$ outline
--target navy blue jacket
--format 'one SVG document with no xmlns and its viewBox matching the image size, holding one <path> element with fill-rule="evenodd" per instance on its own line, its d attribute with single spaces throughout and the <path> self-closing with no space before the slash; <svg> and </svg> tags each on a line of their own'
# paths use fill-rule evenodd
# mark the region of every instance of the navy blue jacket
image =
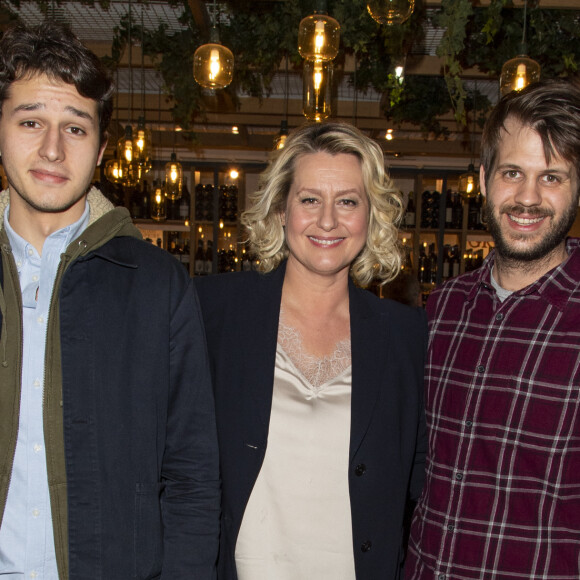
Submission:
<svg viewBox="0 0 580 580">
<path fill-rule="evenodd" d="M 407 307 L 389 300 L 383 300 L 349 283 L 352 361 L 352 411 L 349 466 L 349 481 L 356 576 L 361 580 L 390 580 L 398 577 L 402 558 L 404 512 L 408 498 L 418 499 L 423 484 L 426 443 L 423 401 L 423 367 L 427 336 L 424 311 Z M 204 318 L 214 384 L 222 482 L 222 523 L 218 576 L 219 580 L 236 580 L 235 546 L 244 511 L 263 461 L 267 444 L 273 385 L 278 323 L 285 268 L 284 264 L 270 274 L 246 272 L 195 279 Z"/>
<path fill-rule="evenodd" d="M 164 251 L 133 237 L 116 237 L 70 261 L 51 309 L 51 317 L 58 316 L 61 331 L 47 337 L 47 361 L 46 398 L 58 383 L 57 368 L 61 366 L 62 398 L 55 403 L 45 400 L 45 427 L 49 483 L 57 549 L 68 544 L 68 564 L 59 568 L 60 577 L 74 580 L 185 579 L 214 579 L 219 530 L 219 482 L 217 440 L 209 368 L 198 301 L 191 280 L 182 266 Z M 17 365 L 17 325 L 3 325 L 0 349 L 6 378 Z M 6 291 L 7 265 L 14 262 L 8 245 L 2 245 L 3 258 L 0 262 L 1 289 Z M 3 483 L 11 468 L 6 439 L 1 439 L 0 452 Z M 18 400 L 19 386 L 2 382 L 2 399 Z M 18 413 L 4 423 L 0 431 L 15 431 Z M 65 475 L 53 469 L 64 450 Z M 86 229 L 76 247 L 94 234 L 94 226 Z M 9 309 L 5 314 L 13 322 L 19 315 Z M 8 295 L 3 309 L 16 302 Z M 61 436 L 52 441 L 60 426 Z M 61 418 L 50 415 L 59 409 Z M 61 356 L 54 359 L 60 344 Z"/>
</svg>

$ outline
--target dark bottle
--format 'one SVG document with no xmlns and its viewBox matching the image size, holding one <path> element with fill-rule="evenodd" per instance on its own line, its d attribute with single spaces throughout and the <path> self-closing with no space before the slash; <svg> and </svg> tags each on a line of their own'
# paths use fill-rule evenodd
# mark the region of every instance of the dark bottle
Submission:
<svg viewBox="0 0 580 580">
<path fill-rule="evenodd" d="M 431 244 L 430 243 L 428 260 L 429 262 L 429 280 L 428 280 L 431 284 L 435 284 L 437 277 L 438 261 L 438 257 L 435 251 L 435 243 Z"/>
<path fill-rule="evenodd" d="M 133 186 L 130 196 L 130 211 L 132 219 L 142 219 L 141 196 L 141 189 L 138 183 L 134 188 Z"/>
<path fill-rule="evenodd" d="M 191 203 L 189 191 L 187 187 L 187 177 L 183 181 L 181 198 L 179 201 L 179 219 L 184 222 L 190 219 L 190 203 Z"/>
<path fill-rule="evenodd" d="M 416 211 L 413 191 L 409 192 L 407 206 L 404 219 L 404 226 L 410 229 L 415 228 L 416 222 Z"/>
<path fill-rule="evenodd" d="M 431 228 L 433 219 L 432 212 L 432 196 L 430 191 L 426 190 L 422 193 L 421 200 L 421 217 L 420 228 Z"/>
<path fill-rule="evenodd" d="M 150 200 L 149 183 L 145 180 L 142 187 L 140 200 L 141 210 L 141 216 L 145 219 L 149 218 L 150 214 Z"/>
<path fill-rule="evenodd" d="M 453 219 L 453 211 L 454 203 L 453 194 L 451 190 L 452 189 L 448 189 L 446 193 L 445 210 L 445 228 L 454 228 Z"/>
<path fill-rule="evenodd" d="M 205 257 L 204 244 L 202 239 L 198 239 L 198 244 L 194 258 L 194 276 L 201 276 L 205 275 Z"/>
<path fill-rule="evenodd" d="M 476 197 L 470 197 L 468 203 L 468 221 L 467 225 L 468 229 L 473 230 L 478 229 L 479 219 L 479 209 Z"/>
<path fill-rule="evenodd" d="M 209 275 L 213 273 L 213 241 L 208 239 L 205 255 L 204 266 L 206 275 Z"/>
<path fill-rule="evenodd" d="M 463 225 L 463 206 L 461 197 L 458 193 L 454 193 L 453 197 L 452 218 L 452 229 L 462 229 Z"/>
<path fill-rule="evenodd" d="M 438 229 L 439 225 L 439 207 L 441 194 L 437 191 L 433 191 L 431 197 L 431 221 L 430 228 Z"/>
<path fill-rule="evenodd" d="M 181 261 L 184 266 L 189 273 L 190 261 L 190 256 L 191 250 L 189 240 L 186 239 L 186 240 L 182 248 L 181 259 Z"/>
<path fill-rule="evenodd" d="M 451 275 L 451 266 L 452 266 L 450 254 L 450 245 L 446 244 L 443 251 L 442 274 L 442 279 L 447 280 Z"/>
<path fill-rule="evenodd" d="M 454 277 L 458 276 L 460 272 L 460 256 L 459 247 L 460 246 L 456 245 L 451 248 L 453 254 L 451 258 L 451 276 Z"/>
<path fill-rule="evenodd" d="M 430 262 L 426 250 L 427 243 L 423 243 L 420 248 L 419 258 L 418 263 L 418 279 L 420 283 L 424 284 L 428 284 L 430 281 Z"/>
<path fill-rule="evenodd" d="M 204 186 L 201 184 L 197 184 L 195 188 L 195 220 L 200 221 L 204 220 Z"/>
</svg>

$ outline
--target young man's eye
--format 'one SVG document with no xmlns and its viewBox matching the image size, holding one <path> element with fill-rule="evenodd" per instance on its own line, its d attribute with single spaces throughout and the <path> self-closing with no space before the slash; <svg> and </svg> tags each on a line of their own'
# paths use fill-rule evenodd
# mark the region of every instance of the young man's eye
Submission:
<svg viewBox="0 0 580 580">
<path fill-rule="evenodd" d="M 70 127 L 68 131 L 74 135 L 84 135 L 85 133 L 85 132 L 82 128 L 78 127 Z"/>
</svg>

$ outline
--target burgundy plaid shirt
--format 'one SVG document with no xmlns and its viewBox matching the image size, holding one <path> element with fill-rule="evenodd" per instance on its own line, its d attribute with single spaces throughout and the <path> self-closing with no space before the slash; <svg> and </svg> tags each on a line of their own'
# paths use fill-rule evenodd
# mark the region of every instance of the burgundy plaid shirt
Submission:
<svg viewBox="0 0 580 580">
<path fill-rule="evenodd" d="M 429 444 L 426 485 L 414 516 L 405 577 L 412 580 L 474 579 L 579 580 L 580 569 L 580 239 L 568 239 L 569 259 L 534 283 L 510 296 L 501 304 L 490 282 L 494 252 L 479 270 L 457 277 L 433 293 L 427 306 L 430 323 L 430 341 L 426 372 L 426 407 Z"/>
</svg>

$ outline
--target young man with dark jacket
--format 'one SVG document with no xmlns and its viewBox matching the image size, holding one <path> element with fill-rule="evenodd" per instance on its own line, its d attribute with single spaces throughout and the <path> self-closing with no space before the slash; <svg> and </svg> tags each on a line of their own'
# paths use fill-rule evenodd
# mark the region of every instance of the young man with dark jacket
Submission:
<svg viewBox="0 0 580 580">
<path fill-rule="evenodd" d="M 50 22 L 34 29 L 17 28 L 5 32 L 0 42 L 0 154 L 9 185 L 0 197 L 0 575 L 10 578 L 120 580 L 146 578 L 211 580 L 215 575 L 219 514 L 218 460 L 213 405 L 203 331 L 197 300 L 187 273 L 168 254 L 142 241 L 125 208 L 115 208 L 89 183 L 105 149 L 112 108 L 112 86 L 97 58 L 67 30 Z"/>
</svg>

